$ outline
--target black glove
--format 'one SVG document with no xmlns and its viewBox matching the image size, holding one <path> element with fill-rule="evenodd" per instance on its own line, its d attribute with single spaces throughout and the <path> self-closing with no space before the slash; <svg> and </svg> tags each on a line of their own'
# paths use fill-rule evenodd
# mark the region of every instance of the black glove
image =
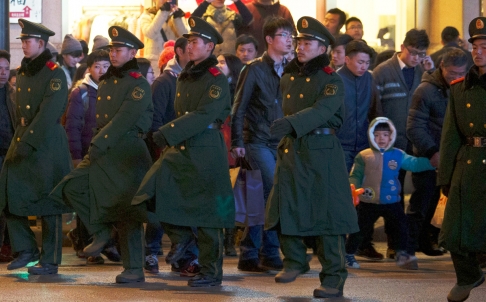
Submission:
<svg viewBox="0 0 486 302">
<path fill-rule="evenodd" d="M 450 189 L 450 185 L 443 185 L 442 187 L 441 185 L 441 189 L 444 196 L 448 197 Z"/>
<path fill-rule="evenodd" d="M 152 136 L 153 140 L 157 146 L 158 146 L 163 149 L 164 148 L 168 145 L 167 141 L 164 136 L 160 131 L 156 131 L 158 132 L 154 132 Z"/>
<path fill-rule="evenodd" d="M 293 132 L 293 128 L 291 124 L 288 120 L 284 118 L 280 118 L 280 119 L 275 120 L 270 129 L 270 133 L 272 137 L 280 139 L 281 138 L 285 135 Z"/>
<path fill-rule="evenodd" d="M 95 145 L 91 145 L 91 146 L 88 151 L 90 162 L 93 163 L 102 157 L 105 153 L 105 152 Z"/>
<path fill-rule="evenodd" d="M 167 2 L 159 8 L 161 9 L 159 10 L 165 11 L 169 11 L 171 10 L 171 6 L 169 2 Z"/>
<path fill-rule="evenodd" d="M 13 162 L 19 162 L 24 159 L 28 157 L 33 153 L 34 149 L 33 147 L 28 144 L 24 142 L 18 142 L 15 148 L 12 159 Z"/>
<path fill-rule="evenodd" d="M 181 9 L 179 9 L 173 13 L 173 17 L 174 19 L 176 18 L 180 18 L 184 16 L 185 16 L 184 10 L 183 12 Z"/>
</svg>

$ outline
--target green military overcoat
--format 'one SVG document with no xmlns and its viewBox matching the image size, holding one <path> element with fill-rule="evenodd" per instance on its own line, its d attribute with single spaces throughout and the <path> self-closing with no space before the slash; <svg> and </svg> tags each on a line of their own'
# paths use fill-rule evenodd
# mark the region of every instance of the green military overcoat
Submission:
<svg viewBox="0 0 486 302">
<path fill-rule="evenodd" d="M 221 131 L 207 127 L 214 123 L 220 124 L 228 117 L 230 110 L 230 96 L 227 78 L 215 66 L 217 62 L 213 55 L 197 65 L 189 63 L 178 78 L 176 89 L 175 109 L 177 118 L 159 129 L 166 139 L 169 145 L 163 152 L 160 157 L 147 174 L 134 200 L 134 204 L 142 203 L 155 195 L 156 199 L 155 213 L 160 221 L 176 225 L 215 228 L 234 228 L 235 218 L 234 199 L 230 182 L 227 157 L 227 151 Z"/>
<path fill-rule="evenodd" d="M 486 177 L 486 147 L 475 147 L 466 145 L 467 137 L 486 137 L 486 75 L 479 77 L 477 67 L 473 66 L 465 78 L 458 79 L 451 87 L 450 98 L 444 121 L 440 147 L 440 163 L 438 173 L 438 185 L 450 185 L 449 198 L 446 206 L 445 215 L 441 230 L 440 244 L 450 251 L 458 253 L 477 252 L 486 252 L 486 195 L 485 191 Z"/>
<path fill-rule="evenodd" d="M 67 87 L 65 74 L 58 65 L 49 60 L 53 57 L 47 48 L 43 53 L 33 60 L 24 58 L 18 71 L 16 96 L 18 121 L 12 141 L 5 158 L 4 165 L 0 177 L 0 209 L 4 209 L 7 204 L 10 212 L 19 216 L 37 215 L 41 216 L 59 214 L 71 211 L 68 207 L 53 202 L 47 198 L 50 192 L 63 177 L 70 172 L 72 166 L 66 134 L 59 122 L 67 104 Z M 31 146 L 34 150 L 32 154 L 18 162 L 11 162 L 19 141 Z"/>
<path fill-rule="evenodd" d="M 344 92 L 342 80 L 330 67 L 325 67 L 330 63 L 325 54 L 312 59 L 304 67 L 295 59 L 289 63 L 281 80 L 284 118 L 291 123 L 295 133 L 286 135 L 278 145 L 274 184 L 267 203 L 265 228 L 270 229 L 280 224 L 282 234 L 301 236 L 334 235 L 358 232 L 357 216 L 353 205 L 343 151 L 340 143 L 335 135 L 310 134 L 315 128 L 339 129 L 344 119 Z"/>
<path fill-rule="evenodd" d="M 98 99 L 96 110 L 97 129 L 91 143 L 102 150 L 105 154 L 95 162 L 91 162 L 88 154 L 83 160 L 54 190 L 52 196 L 58 200 L 62 200 L 62 189 L 67 180 L 89 174 L 90 200 L 90 224 L 120 221 L 127 219 L 146 219 L 145 207 L 131 207 L 131 201 L 151 163 L 151 158 L 145 143 L 142 138 L 142 134 L 147 132 L 152 123 L 153 109 L 150 85 L 144 77 L 139 73 L 136 59 L 133 59 L 120 68 L 110 67 L 106 74 L 101 78 L 98 88 Z"/>
</svg>

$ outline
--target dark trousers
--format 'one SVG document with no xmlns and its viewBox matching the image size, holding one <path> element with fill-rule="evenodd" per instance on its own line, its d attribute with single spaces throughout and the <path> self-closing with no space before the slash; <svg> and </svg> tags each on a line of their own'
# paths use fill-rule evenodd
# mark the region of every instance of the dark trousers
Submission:
<svg viewBox="0 0 486 302">
<path fill-rule="evenodd" d="M 457 284 L 460 286 L 469 285 L 474 283 L 482 277 L 483 273 L 479 265 L 479 261 L 478 261 L 476 253 L 469 253 L 466 255 L 462 255 L 457 253 L 451 252 L 451 257 L 454 267 L 456 274 L 457 280 Z"/>
<path fill-rule="evenodd" d="M 390 204 L 376 204 L 361 202 L 357 207 L 358 223 L 360 230 L 359 232 L 349 235 L 346 244 L 346 254 L 352 254 L 356 253 L 357 249 L 365 249 L 371 247 L 373 238 L 374 224 L 379 217 L 383 217 L 388 227 L 389 234 L 395 239 L 396 246 L 391 247 L 396 250 L 405 251 L 407 250 L 407 223 L 405 214 L 402 205 L 398 202 Z"/>
<path fill-rule="evenodd" d="M 319 274 L 321 285 L 342 290 L 348 273 L 345 264 L 345 250 L 344 245 L 345 239 L 345 235 L 321 235 L 314 237 L 317 245 L 317 255 L 322 268 Z M 283 262 L 284 266 L 284 271 L 297 270 L 304 272 L 309 270 L 309 266 L 306 253 L 307 248 L 303 241 L 304 237 L 300 236 L 286 235 L 279 233 L 279 237 L 281 249 L 284 256 Z"/>
<path fill-rule="evenodd" d="M 84 223 L 86 228 L 90 234 L 95 234 L 103 230 L 111 232 L 114 223 L 106 223 L 90 224 L 90 215 L 89 176 L 85 175 L 69 180 L 65 185 L 63 191 L 64 199 L 76 212 Z M 118 230 L 120 239 L 121 258 L 125 269 L 137 269 L 142 270 L 145 261 L 144 256 L 143 229 L 141 222 L 133 221 L 120 221 L 115 224 Z"/>
<path fill-rule="evenodd" d="M 49 215 L 41 217 L 42 225 L 42 247 L 40 259 L 40 263 L 51 264 L 60 264 L 62 259 L 62 242 L 63 238 L 62 229 L 62 215 Z M 5 211 L 11 244 L 12 250 L 15 252 L 19 252 L 29 250 L 33 250 L 38 248 L 34 233 L 31 229 L 27 216 L 19 216 L 12 214 L 6 209 Z"/>
<path fill-rule="evenodd" d="M 223 232 L 223 228 L 215 228 L 197 227 L 197 240 L 199 251 L 199 263 L 201 267 L 200 273 L 203 275 L 209 276 L 221 281 L 223 276 L 223 243 L 224 237 Z M 185 242 L 189 241 L 195 236 L 192 228 L 188 226 L 179 226 L 166 223 L 161 223 L 172 243 L 173 242 Z"/>
<path fill-rule="evenodd" d="M 412 179 L 415 189 L 410 199 L 407 211 L 409 240 L 409 254 L 413 255 L 418 247 L 430 244 L 429 231 L 431 229 L 430 222 L 434 214 L 440 195 L 440 187 L 436 185 L 436 178 L 437 176 L 435 171 L 424 171 L 426 172 L 414 173 L 412 175 Z"/>
</svg>

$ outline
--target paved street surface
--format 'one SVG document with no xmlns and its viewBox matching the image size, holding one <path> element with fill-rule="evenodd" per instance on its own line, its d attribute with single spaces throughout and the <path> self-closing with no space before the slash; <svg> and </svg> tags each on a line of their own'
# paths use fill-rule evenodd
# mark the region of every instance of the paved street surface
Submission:
<svg viewBox="0 0 486 302">
<path fill-rule="evenodd" d="M 115 277 L 122 269 L 121 264 L 111 263 L 107 259 L 105 265 L 87 266 L 83 260 L 77 258 L 71 248 L 65 247 L 63 261 L 57 276 L 29 276 L 25 268 L 7 272 L 5 264 L 0 264 L 0 301 L 7 301 L 128 301 L 260 301 L 294 301 L 301 302 L 319 300 L 312 298 L 313 289 L 319 286 L 318 276 L 320 265 L 315 255 L 311 262 L 311 271 L 299 277 L 295 282 L 287 284 L 275 284 L 274 279 L 275 272 L 264 274 L 239 272 L 236 268 L 237 258 L 224 258 L 224 286 L 212 288 L 191 288 L 187 286 L 187 279 L 170 272 L 169 266 L 165 264 L 163 255 L 160 259 L 161 272 L 157 275 L 146 274 L 146 283 L 123 285 L 114 284 Z M 431 301 L 446 301 L 446 295 L 456 281 L 449 254 L 439 257 L 428 257 L 419 253 L 419 271 L 407 271 L 397 268 L 393 261 L 378 262 L 370 262 L 357 258 L 363 268 L 350 270 L 343 298 L 329 299 L 319 301 Z M 486 301 L 486 284 L 472 291 L 469 301 Z M 377 250 L 384 253 L 386 248 L 385 243 L 377 243 Z M 166 254 L 169 248 L 165 248 Z"/>
</svg>

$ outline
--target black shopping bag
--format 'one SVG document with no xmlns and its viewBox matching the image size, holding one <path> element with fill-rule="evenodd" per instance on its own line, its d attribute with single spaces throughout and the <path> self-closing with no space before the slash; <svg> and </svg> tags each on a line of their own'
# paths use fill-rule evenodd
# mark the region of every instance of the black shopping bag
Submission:
<svg viewBox="0 0 486 302">
<path fill-rule="evenodd" d="M 262 178 L 260 170 L 252 169 L 248 162 L 243 158 L 237 159 L 237 166 L 239 166 L 239 171 L 233 189 L 235 204 L 235 209 L 236 215 L 235 220 L 237 226 L 249 226 L 262 225 L 264 224 L 265 210 L 265 202 L 264 198 Z"/>
</svg>

